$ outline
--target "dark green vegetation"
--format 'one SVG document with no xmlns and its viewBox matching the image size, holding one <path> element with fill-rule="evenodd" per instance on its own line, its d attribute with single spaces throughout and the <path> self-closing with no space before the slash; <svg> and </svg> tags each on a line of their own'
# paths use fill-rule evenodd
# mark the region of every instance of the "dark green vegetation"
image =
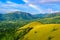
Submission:
<svg viewBox="0 0 60 40">
<path fill-rule="evenodd" d="M 52 40 L 54 37 L 49 36 L 48 39 L 48 40 Z"/>
<path fill-rule="evenodd" d="M 24 34 L 25 36 L 29 31 L 33 29 L 32 26 L 30 29 L 28 26 L 28 28 L 17 30 L 21 32 L 19 34 L 15 36 L 14 40 L 19 40 L 19 39 L 22 40 L 24 38 Z M 21 30 L 23 31 L 20 31 Z M 22 39 L 21 39 L 21 38 L 22 38 Z"/>
<path fill-rule="evenodd" d="M 32 15 L 28 13 L 24 12 L 22 12 L 16 11 L 18 12 L 14 12 L 5 14 L 0 14 L 0 40 L 13 40 L 18 40 L 19 36 L 16 37 L 16 39 L 15 38 L 16 29 L 17 29 L 29 23 L 34 21 L 38 21 L 43 24 L 52 24 L 50 23 L 56 24 L 60 24 L 60 13 L 56 13 L 48 14 L 40 14 Z M 22 32 L 21 31 L 21 36 L 25 35 L 30 29 L 26 32 L 27 29 L 25 30 Z M 35 33 L 37 33 L 36 31 Z M 54 30 L 55 30 L 55 29 L 54 28 Z M 50 38 L 49 37 L 49 39 L 50 39 Z"/>
</svg>

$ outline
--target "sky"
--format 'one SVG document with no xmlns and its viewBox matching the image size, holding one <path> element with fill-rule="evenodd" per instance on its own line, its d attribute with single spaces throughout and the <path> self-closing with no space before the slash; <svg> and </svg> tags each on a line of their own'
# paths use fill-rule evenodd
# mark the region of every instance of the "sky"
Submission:
<svg viewBox="0 0 60 40">
<path fill-rule="evenodd" d="M 60 12 L 60 0 L 0 0 L 0 13 L 6 13 L 11 12 L 20 11 L 29 13 L 33 14 L 46 13 L 51 13 Z"/>
</svg>

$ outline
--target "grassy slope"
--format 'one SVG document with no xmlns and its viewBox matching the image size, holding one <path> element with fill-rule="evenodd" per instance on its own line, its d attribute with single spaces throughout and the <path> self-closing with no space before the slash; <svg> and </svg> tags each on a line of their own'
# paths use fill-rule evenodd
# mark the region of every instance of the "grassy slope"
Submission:
<svg viewBox="0 0 60 40">
<path fill-rule="evenodd" d="M 41 24 L 38 22 L 33 22 L 19 29 L 23 29 L 29 27 L 33 27 L 33 29 L 32 29 L 26 34 L 25 34 L 23 39 L 22 40 L 60 40 L 60 24 Z M 19 31 L 16 32 L 19 33 Z M 20 39 L 21 40 L 21 37 Z"/>
</svg>

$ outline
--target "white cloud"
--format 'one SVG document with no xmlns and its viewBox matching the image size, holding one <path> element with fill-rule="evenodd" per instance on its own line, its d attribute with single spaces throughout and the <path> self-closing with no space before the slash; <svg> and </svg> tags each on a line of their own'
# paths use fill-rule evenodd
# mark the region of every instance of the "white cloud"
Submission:
<svg viewBox="0 0 60 40">
<path fill-rule="evenodd" d="M 60 2 L 60 0 L 41 0 L 40 3 L 49 3 L 56 2 Z"/>
<path fill-rule="evenodd" d="M 36 5 L 30 4 L 29 5 L 29 6 L 35 9 L 39 10 L 39 9 Z"/>
<path fill-rule="evenodd" d="M 18 11 L 22 8 L 26 8 L 25 9 L 29 7 L 27 5 L 19 4 L 9 1 L 6 1 L 6 3 L 0 2 L 0 12 L 9 12 Z"/>
<path fill-rule="evenodd" d="M 27 3 L 28 3 L 28 0 L 22 0 Z"/>
<path fill-rule="evenodd" d="M 5 3 L 0 2 L 0 12 L 9 12 L 18 11 L 20 10 L 16 8 L 19 7 L 19 4 L 14 3 L 9 1 L 8 1 Z"/>
<path fill-rule="evenodd" d="M 38 6 L 31 4 L 18 4 L 10 1 L 6 1 L 6 3 L 0 2 L 0 12 L 9 12 L 18 11 L 22 10 L 20 11 L 25 11 L 31 13 L 35 13 L 36 12 L 37 14 L 37 11 L 34 12 L 34 10 L 38 10 L 39 12 L 39 10 Z"/>
<path fill-rule="evenodd" d="M 32 4 L 38 0 L 23 0 L 28 6 L 34 9 L 40 13 L 44 12 L 42 11 L 44 10 L 40 7 L 34 4 Z"/>
<path fill-rule="evenodd" d="M 5 13 L 13 12 L 17 11 L 21 11 L 17 9 L 0 9 L 1 11 L 0 12 Z"/>
<path fill-rule="evenodd" d="M 40 13 L 43 13 L 43 9 L 42 8 L 37 6 L 38 5 L 29 4 L 29 6 L 35 9 Z"/>
<path fill-rule="evenodd" d="M 49 9 L 46 10 L 46 13 L 55 13 L 60 11 L 54 10 L 49 8 Z"/>
<path fill-rule="evenodd" d="M 22 0 L 27 3 L 26 4 L 33 8 L 39 11 L 38 12 L 40 12 L 40 13 L 54 13 L 54 12 L 60 12 L 58 10 L 53 10 L 54 8 L 50 9 L 50 7 L 49 8 L 43 9 L 43 7 L 42 6 L 40 6 L 41 4 L 46 6 L 47 5 L 47 6 L 55 7 L 55 9 L 57 9 L 57 7 L 59 7 L 57 4 L 54 4 L 54 2 L 60 2 L 60 0 Z M 45 4 L 46 3 L 46 4 Z M 39 6 L 38 5 L 39 5 Z M 44 8 L 45 8 L 45 7 Z"/>
<path fill-rule="evenodd" d="M 10 4 L 14 4 L 14 3 L 10 1 L 6 1 L 6 3 Z"/>
<path fill-rule="evenodd" d="M 55 11 L 51 9 L 43 9 L 43 7 L 40 6 L 40 3 L 44 1 L 44 2 L 47 2 L 48 1 L 48 2 L 51 2 L 52 0 L 49 0 L 49 1 L 48 0 L 23 0 L 25 2 L 25 4 L 18 4 L 10 1 L 6 1 L 6 3 L 0 2 L 0 12 L 13 12 L 13 11 L 20 11 L 20 10 L 26 11 L 27 12 L 28 11 L 29 12 L 35 13 L 36 12 L 36 13 L 46 13 L 46 12 L 50 12 L 51 14 L 52 12 L 58 12 L 58 11 Z M 53 0 L 54 2 L 59 0 Z M 51 4 L 50 5 L 51 5 Z M 55 5 L 55 4 L 54 4 Z M 39 5 L 39 6 L 38 6 Z M 29 11 L 28 10 L 29 10 Z M 34 11 L 35 10 L 35 11 Z"/>
<path fill-rule="evenodd" d="M 24 2 L 34 4 L 46 3 L 49 3 L 60 2 L 60 0 L 23 0 Z"/>
</svg>

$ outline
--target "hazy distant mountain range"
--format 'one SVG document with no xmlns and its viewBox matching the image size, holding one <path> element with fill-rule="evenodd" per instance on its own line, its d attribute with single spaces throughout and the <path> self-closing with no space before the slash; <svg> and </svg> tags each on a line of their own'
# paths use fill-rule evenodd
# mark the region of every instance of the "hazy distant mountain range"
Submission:
<svg viewBox="0 0 60 40">
<path fill-rule="evenodd" d="M 46 14 L 35 14 L 33 15 L 29 13 L 18 11 L 14 12 L 4 14 L 0 14 L 0 21 L 9 21 L 22 20 L 30 20 L 35 19 L 48 18 L 55 18 L 53 17 L 57 18 L 57 16 L 60 20 L 60 13 L 56 13 Z"/>
</svg>

